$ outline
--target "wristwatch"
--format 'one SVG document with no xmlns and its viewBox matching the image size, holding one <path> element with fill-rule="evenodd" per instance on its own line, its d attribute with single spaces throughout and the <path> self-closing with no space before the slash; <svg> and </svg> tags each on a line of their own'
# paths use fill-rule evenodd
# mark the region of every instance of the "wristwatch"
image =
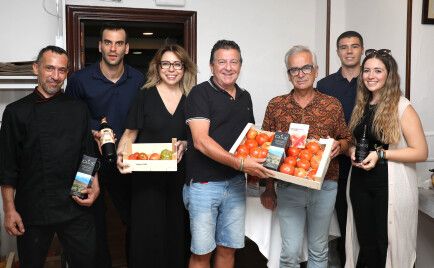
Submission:
<svg viewBox="0 0 434 268">
<path fill-rule="evenodd" d="M 386 159 L 385 150 L 383 148 L 379 148 L 376 150 L 378 158 L 382 160 Z"/>
</svg>

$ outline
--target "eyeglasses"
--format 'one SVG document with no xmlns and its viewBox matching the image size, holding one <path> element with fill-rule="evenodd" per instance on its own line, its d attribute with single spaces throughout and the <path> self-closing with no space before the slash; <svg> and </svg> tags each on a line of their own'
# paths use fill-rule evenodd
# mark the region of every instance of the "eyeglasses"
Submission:
<svg viewBox="0 0 434 268">
<path fill-rule="evenodd" d="M 385 56 L 391 55 L 391 50 L 389 49 L 378 49 L 380 50 L 372 49 L 367 49 L 365 52 L 365 56 L 370 56 L 368 55 L 375 54 Z"/>
<path fill-rule="evenodd" d="M 172 67 L 176 70 L 180 70 L 184 68 L 184 64 L 182 62 L 178 61 L 173 62 L 165 61 L 161 61 L 160 64 L 161 69 L 170 69 L 168 68 Z"/>
<path fill-rule="evenodd" d="M 240 64 L 240 60 L 236 59 L 229 60 L 219 59 L 217 60 L 216 61 L 217 65 L 221 67 L 227 66 L 226 65 L 226 64 L 230 63 L 230 66 L 234 67 L 239 65 Z"/>
<path fill-rule="evenodd" d="M 305 65 L 299 68 L 297 67 L 289 68 L 286 72 L 292 76 L 296 76 L 299 75 L 300 71 L 302 71 L 304 75 L 312 73 L 314 66 L 312 65 Z"/>
</svg>

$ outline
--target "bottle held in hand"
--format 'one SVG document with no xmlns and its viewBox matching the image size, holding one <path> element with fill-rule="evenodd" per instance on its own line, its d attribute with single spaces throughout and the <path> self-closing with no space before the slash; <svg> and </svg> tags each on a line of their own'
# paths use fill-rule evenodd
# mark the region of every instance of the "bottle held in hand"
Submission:
<svg viewBox="0 0 434 268">
<path fill-rule="evenodd" d="M 359 163 L 361 162 L 368 156 L 369 152 L 369 142 L 367 138 L 367 127 L 365 124 L 364 127 L 363 133 L 361 138 L 357 140 L 355 155 L 355 162 Z"/>
<path fill-rule="evenodd" d="M 107 120 L 106 116 L 101 119 L 100 126 L 100 132 L 101 136 L 100 141 L 101 143 L 102 155 L 107 161 L 111 163 L 115 163 L 116 161 L 116 149 L 113 131 L 107 121 Z"/>
</svg>

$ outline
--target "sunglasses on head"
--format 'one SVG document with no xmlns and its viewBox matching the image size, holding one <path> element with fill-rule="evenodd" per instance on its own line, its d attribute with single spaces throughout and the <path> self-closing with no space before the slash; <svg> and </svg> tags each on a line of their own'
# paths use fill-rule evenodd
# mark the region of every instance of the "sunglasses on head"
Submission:
<svg viewBox="0 0 434 268">
<path fill-rule="evenodd" d="M 372 54 L 375 54 L 384 56 L 391 55 L 391 50 L 389 49 L 378 49 L 380 50 L 372 49 L 367 49 L 365 52 L 365 56 L 368 56 Z"/>
</svg>

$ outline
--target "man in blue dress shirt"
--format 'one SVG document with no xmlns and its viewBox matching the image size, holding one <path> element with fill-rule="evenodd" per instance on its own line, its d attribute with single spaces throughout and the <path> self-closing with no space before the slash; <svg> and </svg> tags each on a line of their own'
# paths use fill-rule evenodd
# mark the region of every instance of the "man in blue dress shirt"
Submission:
<svg viewBox="0 0 434 268">
<path fill-rule="evenodd" d="M 337 54 L 341 62 L 341 68 L 336 72 L 318 81 L 317 88 L 319 91 L 334 97 L 340 101 L 344 110 L 345 121 L 348 125 L 355 102 L 357 83 L 357 78 L 360 72 L 361 57 L 363 53 L 363 39 L 361 35 L 354 31 L 346 31 L 339 36 L 337 40 Z M 345 265 L 345 236 L 347 212 L 346 191 L 348 173 L 351 166 L 350 158 L 342 154 L 338 156 L 339 164 L 339 172 L 338 189 L 335 206 L 337 214 L 341 235 L 337 242 L 338 253 L 342 267 Z"/>
<path fill-rule="evenodd" d="M 98 131 L 101 118 L 106 117 L 116 136 L 121 137 L 125 129 L 125 122 L 130 105 L 144 83 L 144 77 L 139 71 L 124 63 L 124 57 L 129 51 L 129 47 L 127 33 L 124 28 L 116 24 L 107 24 L 102 27 L 99 48 L 101 55 L 100 61 L 74 73 L 69 77 L 65 93 L 83 100 L 87 103 L 91 116 L 91 125 L 95 139 L 99 139 Z M 113 203 L 127 227 L 127 240 L 128 234 L 130 203 L 130 175 L 121 175 L 114 164 L 103 161 L 102 168 L 100 169 L 101 195 L 95 205 L 97 240 L 97 257 L 100 261 L 98 267 L 111 267 L 110 255 L 108 250 L 105 218 L 104 193 L 105 186 Z"/>
</svg>

